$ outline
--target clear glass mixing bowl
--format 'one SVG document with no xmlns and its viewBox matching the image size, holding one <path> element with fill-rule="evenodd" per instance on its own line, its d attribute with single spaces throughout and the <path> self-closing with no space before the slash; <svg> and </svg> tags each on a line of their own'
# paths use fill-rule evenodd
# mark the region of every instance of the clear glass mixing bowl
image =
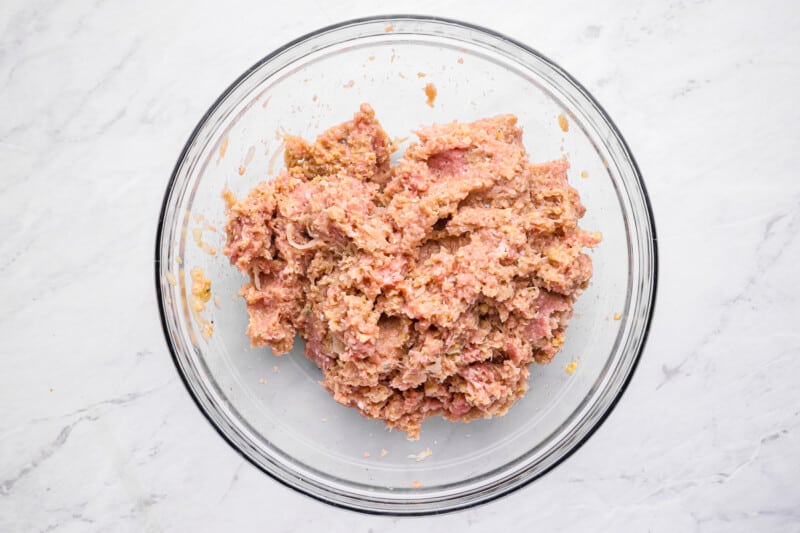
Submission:
<svg viewBox="0 0 800 533">
<path fill-rule="evenodd" d="M 299 39 L 270 54 L 236 80 L 204 115 L 181 153 L 165 194 L 156 246 L 156 288 L 166 337 L 177 367 L 192 397 L 221 435 L 247 459 L 280 482 L 329 503 L 372 513 L 425 514 L 472 506 L 507 493 L 540 476 L 574 451 L 603 421 L 627 385 L 643 347 L 654 303 L 657 264 L 654 225 L 644 187 L 635 162 L 617 128 L 589 93 L 558 66 L 528 47 L 485 29 L 453 21 L 412 16 L 395 16 L 356 20 L 329 27 Z M 467 121 L 507 112 L 517 115 L 532 162 L 567 157 L 571 164 L 570 178 L 587 208 L 582 227 L 603 232 L 603 243 L 593 251 L 594 273 L 591 285 L 578 301 L 564 347 L 551 364 L 533 366 L 529 393 L 503 417 L 461 425 L 436 418 L 425 422 L 418 442 L 336 403 L 318 383 L 321 372 L 303 356 L 301 341 L 287 356 L 274 357 L 268 349 L 251 349 L 245 333 L 247 317 L 243 302 L 235 296 L 244 279 L 221 254 L 225 216 L 221 191 L 228 186 L 239 198 L 260 181 L 276 175 L 282 168 L 282 132 L 312 138 L 329 126 L 349 119 L 363 101 L 371 103 L 389 136 L 406 137 L 416 127 L 434 122 Z M 213 299 L 198 316 L 192 310 L 190 271 L 198 266 L 212 282 Z M 428 105 L 424 88 L 430 82 L 438 92 L 433 108 Z M 213 335 L 207 339 L 203 335 L 204 322 L 213 323 Z M 569 131 L 560 129 L 558 115 L 568 119 Z M 578 368 L 571 374 L 564 370 L 575 359 Z"/>
</svg>

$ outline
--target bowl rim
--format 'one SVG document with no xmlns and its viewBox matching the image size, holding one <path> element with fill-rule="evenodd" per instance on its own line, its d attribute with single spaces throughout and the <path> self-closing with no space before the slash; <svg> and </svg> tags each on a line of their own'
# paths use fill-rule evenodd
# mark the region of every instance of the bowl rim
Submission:
<svg viewBox="0 0 800 533">
<path fill-rule="evenodd" d="M 456 512 L 489 503 L 523 488 L 546 475 L 563 463 L 581 448 L 609 418 L 633 379 L 646 346 L 656 307 L 659 272 L 659 257 L 657 233 L 652 205 L 638 164 L 620 130 L 605 109 L 581 83 L 555 62 L 534 48 L 502 33 L 483 26 L 452 18 L 417 14 L 386 14 L 347 19 L 306 33 L 286 43 L 264 56 L 247 69 L 225 88 L 204 113 L 193 129 L 181 151 L 170 175 L 163 197 L 156 228 L 154 269 L 156 298 L 164 339 L 169 350 L 174 367 L 190 397 L 204 418 L 229 446 L 250 464 L 274 480 L 298 493 L 334 507 L 371 515 L 396 516 L 423 516 Z M 651 234 L 650 245 L 652 249 L 652 289 L 649 296 L 649 306 L 639 346 L 626 376 L 605 410 L 592 426 L 556 460 L 539 472 L 512 486 L 503 488 L 484 498 L 454 504 L 441 509 L 417 509 L 400 512 L 390 509 L 364 508 L 329 499 L 280 478 L 260 465 L 244 452 L 212 419 L 201 403 L 181 368 L 175 346 L 171 343 L 161 281 L 161 246 L 168 203 L 182 165 L 190 148 L 211 116 L 238 86 L 255 71 L 285 51 L 318 35 L 350 26 L 383 21 L 389 24 L 399 20 L 412 20 L 445 24 L 480 32 L 505 41 L 539 58 L 571 83 L 596 109 L 618 140 L 632 167 L 641 192 Z"/>
</svg>

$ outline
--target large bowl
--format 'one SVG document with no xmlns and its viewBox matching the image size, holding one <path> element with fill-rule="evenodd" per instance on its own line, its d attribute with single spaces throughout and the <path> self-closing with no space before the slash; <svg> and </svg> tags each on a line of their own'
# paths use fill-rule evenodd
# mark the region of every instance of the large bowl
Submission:
<svg viewBox="0 0 800 533">
<path fill-rule="evenodd" d="M 532 49 L 489 30 L 454 21 L 413 16 L 394 16 L 355 20 L 325 28 L 290 43 L 264 58 L 235 81 L 204 115 L 183 149 L 166 191 L 156 244 L 156 285 L 165 334 L 176 365 L 192 397 L 221 435 L 249 461 L 282 483 L 328 503 L 367 512 L 401 514 L 435 513 L 476 505 L 521 487 L 555 466 L 581 445 L 607 416 L 629 382 L 645 341 L 654 302 L 657 264 L 654 226 L 644 186 L 633 158 L 617 128 L 596 101 L 562 69 Z M 349 119 L 363 101 L 371 103 L 389 136 L 404 137 L 420 125 L 512 113 L 518 116 L 531 161 L 549 161 L 566 155 L 571 165 L 570 178 L 587 208 L 582 227 L 603 232 L 603 243 L 592 252 L 594 275 L 590 286 L 578 301 L 564 347 L 551 364 L 532 366 L 529 392 L 505 416 L 466 424 L 433 419 L 424 423 L 418 442 L 336 403 L 318 383 L 322 374 L 304 355 L 301 341 L 290 354 L 277 358 L 267 349 L 251 349 L 245 333 L 247 316 L 243 302 L 235 296 L 244 279 L 221 254 L 225 216 L 221 192 L 226 186 L 240 197 L 260 181 L 276 175 L 282 168 L 282 132 L 312 138 L 329 126 Z M 213 300 L 198 316 L 192 310 L 190 271 L 198 266 L 212 282 Z M 439 92 L 431 108 L 423 87 L 431 82 Z M 205 320 L 213 324 L 213 336 L 204 337 Z M 558 118 L 563 113 L 570 127 L 562 132 Z"/>
</svg>

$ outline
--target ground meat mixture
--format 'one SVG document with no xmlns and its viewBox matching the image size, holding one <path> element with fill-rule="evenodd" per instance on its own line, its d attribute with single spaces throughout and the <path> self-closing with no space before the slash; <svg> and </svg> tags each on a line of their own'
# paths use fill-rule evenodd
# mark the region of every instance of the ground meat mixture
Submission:
<svg viewBox="0 0 800 533">
<path fill-rule="evenodd" d="M 305 354 L 323 371 L 323 384 L 337 401 L 417 439 L 423 419 L 439 414 L 455 422 L 504 414 L 526 391 L 531 362 L 548 363 L 560 349 L 575 298 L 588 284 L 592 270 L 591 259 L 581 250 L 598 244 L 601 235 L 579 229 L 578 220 L 585 213 L 577 192 L 567 182 L 568 164 L 564 159 L 542 164 L 529 163 L 515 116 L 505 115 L 469 123 L 453 123 L 422 128 L 399 162 L 390 168 L 391 142 L 365 103 L 351 120 L 327 130 L 312 144 L 298 137 L 286 137 L 285 170 L 277 179 L 258 184 L 246 198 L 229 206 L 225 252 L 232 264 L 251 277 L 239 293 L 245 298 L 250 318 L 247 332 L 254 346 L 269 346 L 277 355 L 290 351 L 297 333 L 305 340 Z"/>
</svg>

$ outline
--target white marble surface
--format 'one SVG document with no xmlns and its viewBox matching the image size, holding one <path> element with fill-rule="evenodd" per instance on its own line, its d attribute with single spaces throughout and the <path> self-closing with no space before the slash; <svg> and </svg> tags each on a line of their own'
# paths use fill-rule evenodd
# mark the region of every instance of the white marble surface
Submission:
<svg viewBox="0 0 800 533">
<path fill-rule="evenodd" d="M 342 0 L 335 9 L 322 0 L 289 2 L 2 0 L 0 8 L 0 354 L 0 531 L 304 531 L 350 532 L 527 531 L 800 531 L 800 237 L 800 105 L 800 7 L 794 1 L 534 2 L 410 1 L 390 3 Z M 206 108 L 237 74 L 283 42 L 321 26 L 355 16 L 400 11 L 452 16 L 491 27 L 534 46 L 564 66 L 597 96 L 626 135 L 647 180 L 656 216 L 661 256 L 659 298 L 649 343 L 631 386 L 608 421 L 573 457 L 542 479 L 497 502 L 445 516 L 405 519 L 367 516 L 326 506 L 281 486 L 243 461 L 211 428 L 186 393 L 169 358 L 156 311 L 152 267 L 155 227 L 163 190 L 180 148 Z"/>
</svg>

